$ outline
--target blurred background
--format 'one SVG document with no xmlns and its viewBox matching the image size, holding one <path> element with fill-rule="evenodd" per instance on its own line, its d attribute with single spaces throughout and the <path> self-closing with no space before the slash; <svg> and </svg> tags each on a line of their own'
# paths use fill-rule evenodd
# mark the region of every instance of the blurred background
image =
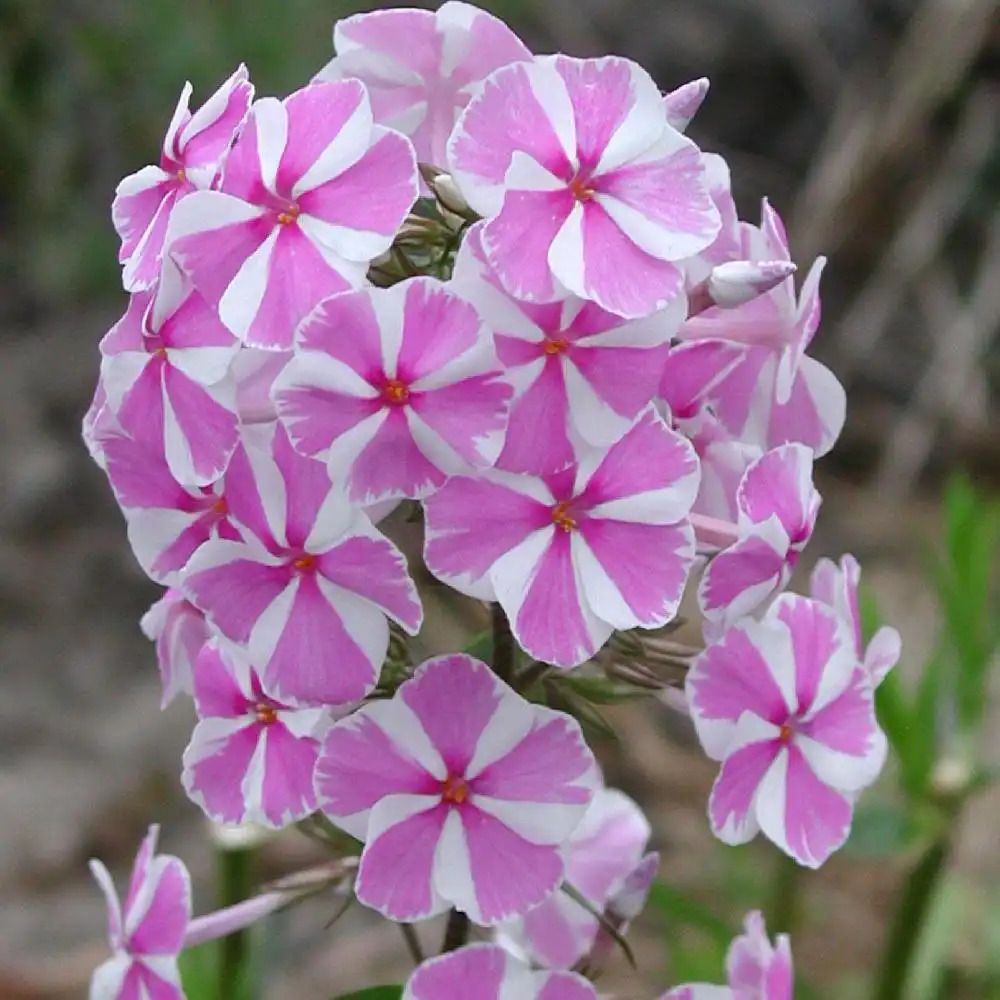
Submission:
<svg viewBox="0 0 1000 1000">
<path fill-rule="evenodd" d="M 211 858 L 196 809 L 183 799 L 177 776 L 191 721 L 183 705 L 161 714 L 153 655 L 136 622 L 157 594 L 133 563 L 110 491 L 79 441 L 79 425 L 98 375 L 97 341 L 124 308 L 108 206 L 119 178 L 152 161 L 184 80 L 193 81 L 196 104 L 244 60 L 260 94 L 283 94 L 305 83 L 330 57 L 333 20 L 377 4 L 301 0 L 0 0 L 0 796 L 0 999 L 82 997 L 91 967 L 105 956 L 103 907 L 84 867 L 97 854 L 122 870 L 151 819 L 164 823 L 164 847 L 184 856 L 200 880 L 199 909 L 211 904 Z M 812 350 L 848 385 L 849 415 L 844 437 L 818 473 L 825 506 L 810 557 L 855 552 L 881 614 L 904 634 L 903 681 L 917 685 L 959 618 L 949 614 L 925 567 L 944 544 L 942 497 L 948 477 L 960 470 L 988 497 L 1000 478 L 1000 2 L 979 0 L 482 0 L 537 51 L 625 55 L 645 65 L 665 90 L 703 74 L 713 81 L 709 98 L 690 131 L 695 141 L 729 159 L 740 216 L 755 221 L 765 193 L 785 218 L 801 273 L 819 252 L 830 256 L 823 289 L 824 320 Z M 609 774 L 649 810 L 672 896 L 662 895 L 635 932 L 641 976 L 619 963 L 608 980 L 627 996 L 655 995 L 684 970 L 719 956 L 712 934 L 752 906 L 795 896 L 795 958 L 816 997 L 866 997 L 901 885 L 911 878 L 921 845 L 899 833 L 891 772 L 851 847 L 797 889 L 763 844 L 725 851 L 711 842 L 703 809 L 714 771 L 695 748 L 687 726 L 662 708 L 631 705 L 608 710 L 630 733 L 623 746 L 608 745 Z M 974 799 L 949 834 L 947 876 L 953 898 L 922 960 L 932 968 L 929 996 L 1000 997 L 1000 796 L 988 790 Z M 401 944 L 356 908 L 328 932 L 313 911 L 278 920 L 285 965 L 266 996 L 320 998 L 406 970 Z M 265 851 L 264 872 L 279 873 L 313 856 L 292 833 Z M 994 702 L 985 715 L 982 767 L 1000 764 L 1000 719 Z M 946 726 L 931 752 L 936 765 L 949 748 Z"/>
</svg>

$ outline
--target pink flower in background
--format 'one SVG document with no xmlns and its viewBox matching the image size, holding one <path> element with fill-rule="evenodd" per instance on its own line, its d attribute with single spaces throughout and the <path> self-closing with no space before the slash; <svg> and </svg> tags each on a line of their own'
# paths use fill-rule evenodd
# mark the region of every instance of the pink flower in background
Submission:
<svg viewBox="0 0 1000 1000">
<path fill-rule="evenodd" d="M 797 297 L 792 276 L 772 290 L 734 308 L 711 307 L 690 318 L 680 330 L 681 339 L 707 341 L 728 355 L 733 343 L 741 345 L 742 360 L 710 388 L 705 401 L 735 437 L 766 449 L 791 441 L 809 446 L 819 457 L 831 449 L 843 426 L 846 406 L 845 391 L 831 371 L 805 353 L 820 323 L 819 283 L 826 259 L 818 258 L 808 273 Z M 765 201 L 760 229 L 741 223 L 742 244 L 735 259 L 777 262 L 790 260 L 787 238 L 780 216 Z"/>
<path fill-rule="evenodd" d="M 203 613 L 187 601 L 178 589 L 171 588 L 141 617 L 140 626 L 147 638 L 154 641 L 162 686 L 161 708 L 165 708 L 180 693 L 193 694 L 193 667 L 198 654 L 211 635 Z"/>
<path fill-rule="evenodd" d="M 237 541 L 242 535 L 234 520 L 223 488 L 230 475 L 206 487 L 183 487 L 173 477 L 160 448 L 149 440 L 135 439 L 119 430 L 112 429 L 103 431 L 97 442 L 102 454 L 108 479 L 126 518 L 129 542 L 139 564 L 151 578 L 166 585 L 173 585 L 195 551 L 210 538 L 219 537 Z"/>
<path fill-rule="evenodd" d="M 501 377 L 491 337 L 474 309 L 435 279 L 421 277 L 402 282 L 389 289 L 372 289 L 337 296 L 321 304 L 300 327 L 296 337 L 296 355 L 276 379 L 272 395 L 280 418 L 296 448 L 307 455 L 325 458 L 334 481 L 345 482 L 350 500 L 367 504 L 393 497 L 421 497 L 441 486 L 449 475 L 493 464 L 502 446 L 511 388 Z"/>
<path fill-rule="evenodd" d="M 147 166 L 123 179 L 117 187 L 112 208 L 113 223 L 122 241 L 119 260 L 124 265 L 123 282 L 126 290 L 133 291 L 150 288 L 158 277 L 167 227 L 171 211 L 178 200 L 194 190 L 210 188 L 216 182 L 226 155 L 246 116 L 253 93 L 246 67 L 242 64 L 193 115 L 188 109 L 193 86 L 186 82 L 164 138 L 159 166 Z"/>
<path fill-rule="evenodd" d="M 596 767 L 575 719 L 524 700 L 479 661 L 460 653 L 427 660 L 390 700 L 372 702 L 332 726 L 324 742 L 315 778 L 320 808 L 336 824 L 365 843 L 356 884 L 358 899 L 395 921 L 417 921 L 457 906 L 478 924 L 491 925 L 525 912 L 556 890 L 565 873 L 561 847 L 584 814 L 597 783 Z"/>
<path fill-rule="evenodd" d="M 789 937 L 784 934 L 778 935 L 773 945 L 769 938 L 761 912 L 755 911 L 746 916 L 744 922 L 744 933 L 733 941 L 728 952 L 726 964 L 729 983 L 739 1000 L 792 1000 L 794 989 L 793 965 Z"/>
<path fill-rule="evenodd" d="M 134 294 L 124 316 L 101 341 L 101 374 L 108 406 L 123 429 L 134 437 L 148 439 L 162 450 L 174 479 L 191 487 L 211 483 L 223 473 L 239 438 L 234 385 L 228 371 L 240 345 L 172 262 L 165 260 L 159 284 L 153 292 Z"/>
<path fill-rule="evenodd" d="M 506 66 L 491 75 L 460 117 L 448 147 L 450 168 L 469 205 L 488 219 L 481 236 L 487 257 L 506 290 L 516 298 L 549 303 L 572 293 L 617 314 L 634 318 L 649 315 L 683 293 L 684 277 L 679 262 L 708 246 L 719 231 L 719 215 L 709 195 L 700 150 L 669 125 L 658 87 L 640 66 L 619 57 L 582 60 L 559 55 Z"/>
<path fill-rule="evenodd" d="M 592 656 L 616 629 L 661 627 L 675 615 L 694 555 L 693 533 L 687 518 L 698 487 L 698 461 L 689 443 L 666 426 L 650 408 L 608 453 L 592 452 L 577 467 L 543 479 L 491 470 L 478 478 L 456 477 L 425 501 L 425 561 L 432 572 L 450 586 L 479 599 L 500 601 L 521 646 L 534 657 L 561 666 L 575 666 Z"/>
<path fill-rule="evenodd" d="M 470 4 L 448 0 L 435 12 L 413 9 L 378 10 L 341 19 L 334 27 L 334 44 L 337 55 L 316 77 L 320 80 L 358 78 L 369 92 L 375 120 L 412 138 L 419 162 L 445 166 L 447 143 L 458 116 L 483 79 L 496 69 L 514 62 L 532 60 L 532 54 L 502 21 Z"/>
<path fill-rule="evenodd" d="M 603 912 L 642 860 L 651 831 L 648 821 L 636 803 L 616 789 L 599 788 L 587 811 L 563 848 L 566 859 L 565 881 L 584 896 L 596 912 Z M 548 968 L 571 968 L 592 949 L 600 928 L 599 920 L 566 893 L 557 892 L 523 916 L 501 926 L 499 942 L 513 948 L 514 952 Z"/>
<path fill-rule="evenodd" d="M 867 672 L 874 686 L 878 686 L 898 661 L 901 653 L 901 640 L 898 630 L 889 626 L 883 626 L 878 629 L 866 647 L 864 643 L 858 597 L 861 569 L 854 556 L 845 553 L 838 564 L 824 557 L 818 561 L 812 573 L 810 595 L 833 609 L 849 628 L 854 638 L 855 655 Z"/>
<path fill-rule="evenodd" d="M 417 169 L 412 146 L 403 135 L 373 124 L 368 98 L 360 81 L 350 80 L 309 85 L 282 101 L 267 97 L 254 103 L 246 126 L 229 157 L 220 191 L 197 192 L 183 199 L 173 213 L 167 236 L 169 250 L 217 312 L 223 323 L 248 345 L 273 350 L 289 350 L 296 326 L 323 297 L 361 285 L 369 262 L 386 250 L 417 196 Z"/>
<path fill-rule="evenodd" d="M 597 1000 L 597 994 L 590 982 L 575 974 L 562 971 L 532 970 L 498 946 L 484 943 L 467 945 L 453 952 L 432 958 L 424 962 L 413 972 L 404 989 L 403 1000 Z"/>
<path fill-rule="evenodd" d="M 802 551 L 812 535 L 821 500 L 812 483 L 813 453 L 803 445 L 790 444 L 773 449 L 749 466 L 736 493 L 739 516 L 737 540 L 711 560 L 700 582 L 699 599 L 703 614 L 712 626 L 730 624 L 759 609 L 786 585 Z"/>
<path fill-rule="evenodd" d="M 754 911 L 747 915 L 744 921 L 744 933 L 733 940 L 728 950 L 726 962 L 728 985 L 688 984 L 678 987 L 663 995 L 659 1000 L 792 1000 L 794 989 L 793 967 L 788 935 L 778 935 L 775 945 L 769 940 L 761 913 Z"/>
<path fill-rule="evenodd" d="M 108 910 L 108 931 L 113 957 L 93 971 L 89 1000 L 139 1000 L 146 997 L 158 1000 L 183 1000 L 177 963 L 191 915 L 191 890 L 188 872 L 179 858 L 155 853 L 159 829 L 155 824 L 149 830 L 136 857 L 124 906 L 120 903 L 108 870 L 100 861 L 90 860 L 90 868 L 106 899 Z"/>
<path fill-rule="evenodd" d="M 402 553 L 374 528 L 364 512 L 349 505 L 333 487 L 324 464 L 295 453 L 281 427 L 262 425 L 243 429 L 247 459 L 237 481 L 227 474 L 226 499 L 244 531 L 244 541 L 215 539 L 202 546 L 185 569 L 180 588 L 222 634 L 246 648 L 269 694 L 308 703 L 341 704 L 361 699 L 373 688 L 390 639 L 386 614 L 414 635 L 422 620 L 421 606 Z"/>
<path fill-rule="evenodd" d="M 684 298 L 675 299 L 665 310 L 646 318 L 629 322 L 577 297 L 540 305 L 510 298 L 486 261 L 481 242 L 482 223 L 469 230 L 458 257 L 451 287 L 473 304 L 494 332 L 498 356 L 517 392 L 505 441 L 497 466 L 512 471 L 541 475 L 561 470 L 575 461 L 575 451 L 586 445 L 605 448 L 621 438 L 655 395 L 671 341 L 684 317 Z"/>
<path fill-rule="evenodd" d="M 685 681 L 690 711 L 699 738 L 708 756 L 723 763 L 708 804 L 712 829 L 725 843 L 738 844 L 751 840 L 759 830 L 799 863 L 815 869 L 848 838 L 855 795 L 875 780 L 886 758 L 886 741 L 875 719 L 873 686 L 866 672 L 857 664 L 852 635 L 829 607 L 811 599 L 788 594 L 778 598 L 761 621 L 747 619 L 731 628 L 696 658 Z"/>
<path fill-rule="evenodd" d="M 195 705 L 199 718 L 184 756 L 182 782 L 189 796 L 211 818 L 220 823 L 255 823 L 278 829 L 316 810 L 313 776 L 322 732 L 332 719 L 327 708 L 286 703 L 268 694 L 257 672 L 242 654 L 213 641 L 205 646 L 198 657 L 194 677 Z"/>
</svg>

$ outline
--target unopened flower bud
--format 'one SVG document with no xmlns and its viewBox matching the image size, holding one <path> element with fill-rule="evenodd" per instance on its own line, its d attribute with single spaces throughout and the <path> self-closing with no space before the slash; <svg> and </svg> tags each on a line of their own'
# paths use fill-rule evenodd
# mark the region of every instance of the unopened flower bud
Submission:
<svg viewBox="0 0 1000 1000">
<path fill-rule="evenodd" d="M 744 304 L 778 286 L 796 271 L 796 265 L 789 261 L 741 261 L 728 261 L 715 267 L 706 279 L 691 290 L 688 297 L 688 313 L 690 317 L 714 306 L 722 308 L 733 308 Z"/>
<path fill-rule="evenodd" d="M 930 785 L 932 791 L 942 798 L 951 798 L 964 792 L 972 780 L 972 771 L 967 761 L 958 756 L 945 756 L 937 761 L 931 774 Z"/>
<path fill-rule="evenodd" d="M 708 92 L 710 84 L 709 79 L 704 77 L 689 82 L 664 95 L 663 104 L 667 114 L 668 123 L 677 131 L 684 132 L 703 102 Z"/>
<path fill-rule="evenodd" d="M 791 261 L 766 261 L 762 262 L 732 261 L 716 266 L 708 277 L 708 290 L 713 303 L 726 309 L 741 305 L 774 288 L 794 273 L 797 267 Z"/>
<path fill-rule="evenodd" d="M 470 215 L 471 210 L 453 178 L 450 174 L 442 173 L 436 176 L 429 184 L 438 201 L 443 208 L 456 215 L 466 217 Z"/>
</svg>

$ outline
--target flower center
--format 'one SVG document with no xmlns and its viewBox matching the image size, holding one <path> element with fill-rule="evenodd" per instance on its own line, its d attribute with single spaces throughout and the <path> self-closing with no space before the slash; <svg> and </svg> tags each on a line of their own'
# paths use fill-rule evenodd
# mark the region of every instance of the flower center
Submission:
<svg viewBox="0 0 1000 1000">
<path fill-rule="evenodd" d="M 178 183 L 183 183 L 187 181 L 186 170 L 182 167 L 177 169 L 175 176 Z"/>
<path fill-rule="evenodd" d="M 552 508 L 551 515 L 552 522 L 563 530 L 569 532 L 573 530 L 577 527 L 577 523 L 570 510 L 570 503 L 565 501 L 557 504 Z"/>
<path fill-rule="evenodd" d="M 272 706 L 265 703 L 257 703 L 255 706 L 255 712 L 258 723 L 265 725 L 271 725 L 277 721 L 277 709 Z"/>
<path fill-rule="evenodd" d="M 294 570 L 300 573 L 310 573 L 315 571 L 317 562 L 316 556 L 308 553 L 304 553 L 292 561 L 292 566 Z"/>
<path fill-rule="evenodd" d="M 592 199 L 595 193 L 594 188 L 587 186 L 587 183 L 579 174 L 570 181 L 569 189 L 574 198 L 580 202 L 586 202 Z"/>
<path fill-rule="evenodd" d="M 392 405 L 398 406 L 409 402 L 410 392 L 409 387 L 404 383 L 397 379 L 388 379 L 385 384 L 382 391 L 384 398 Z"/>
<path fill-rule="evenodd" d="M 219 496 L 214 502 L 210 508 L 210 511 L 215 514 L 221 516 L 225 516 L 228 512 L 228 507 L 225 499 L 223 496 Z"/>
<path fill-rule="evenodd" d="M 782 744 L 786 744 L 790 743 L 794 734 L 794 730 L 791 724 L 785 723 L 780 726 L 779 731 L 779 740 Z"/>
<path fill-rule="evenodd" d="M 468 786 L 463 778 L 450 775 L 442 782 L 442 797 L 443 801 L 459 805 L 463 804 L 467 799 L 469 792 Z"/>
<path fill-rule="evenodd" d="M 288 225 L 294 223 L 298 218 L 300 214 L 300 208 L 296 203 L 292 203 L 283 211 L 277 215 L 277 220 L 280 225 Z"/>
<path fill-rule="evenodd" d="M 543 346 L 543 350 L 546 355 L 551 356 L 558 354 L 567 349 L 568 345 L 568 341 L 562 338 L 552 339 L 547 338 L 544 342 Z"/>
</svg>

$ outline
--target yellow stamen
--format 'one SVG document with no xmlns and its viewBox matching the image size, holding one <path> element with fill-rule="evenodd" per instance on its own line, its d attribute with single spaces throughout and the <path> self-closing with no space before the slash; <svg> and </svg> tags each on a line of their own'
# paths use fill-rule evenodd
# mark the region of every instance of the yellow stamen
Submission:
<svg viewBox="0 0 1000 1000">
<path fill-rule="evenodd" d="M 264 703 L 258 703 L 255 707 L 256 717 L 258 722 L 264 725 L 271 725 L 277 721 L 277 710 L 273 707 Z"/>
<path fill-rule="evenodd" d="M 570 507 L 568 502 L 560 502 L 552 509 L 551 516 L 551 521 L 563 530 L 567 532 L 574 530 L 577 526 L 576 520 L 570 512 Z"/>
<path fill-rule="evenodd" d="M 383 394 L 389 403 L 396 405 L 401 405 L 407 402 L 410 394 L 409 387 L 404 383 L 395 379 L 388 380 L 383 388 Z"/>
<path fill-rule="evenodd" d="M 300 209 L 298 205 L 294 203 L 284 211 L 278 214 L 277 219 L 278 223 L 284 225 L 288 225 L 296 221 L 300 214 Z"/>
<path fill-rule="evenodd" d="M 584 202 L 591 200 L 595 193 L 594 189 L 587 186 L 585 181 L 577 175 L 570 183 L 569 188 L 571 193 L 577 201 Z"/>
<path fill-rule="evenodd" d="M 311 554 L 306 553 L 298 557 L 292 561 L 292 567 L 297 571 L 301 573 L 311 572 L 315 569 L 317 561 L 316 556 Z"/>
<path fill-rule="evenodd" d="M 565 350 L 568 346 L 568 342 L 564 339 L 546 339 L 543 346 L 543 350 L 545 354 L 550 356 L 555 355 Z"/>
<path fill-rule="evenodd" d="M 442 797 L 443 801 L 460 805 L 464 803 L 468 797 L 469 791 L 468 785 L 462 778 L 449 775 L 442 783 Z"/>
</svg>

